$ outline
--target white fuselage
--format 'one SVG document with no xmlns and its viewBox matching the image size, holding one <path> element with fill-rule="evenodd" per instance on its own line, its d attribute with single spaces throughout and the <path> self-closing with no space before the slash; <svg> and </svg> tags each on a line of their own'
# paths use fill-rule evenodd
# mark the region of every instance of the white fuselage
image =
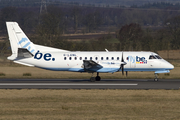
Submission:
<svg viewBox="0 0 180 120">
<path fill-rule="evenodd" d="M 91 69 L 92 72 L 108 72 L 112 73 L 116 72 L 121 71 L 120 67 L 122 58 L 122 53 L 125 64 L 126 63 L 124 66 L 124 71 L 158 71 L 158 72 L 170 70 L 174 68 L 174 66 L 168 62 L 161 58 L 155 57 L 158 56 L 158 55 L 152 52 L 45 52 L 37 51 L 33 58 L 27 58 L 16 60 L 17 62 L 22 63 L 41 68 L 50 70 L 61 71 L 85 72 L 83 64 L 83 60 L 92 60 L 96 62 L 98 64 L 103 66 L 97 69 Z M 155 58 L 150 60 L 150 56 L 154 56 Z"/>
</svg>

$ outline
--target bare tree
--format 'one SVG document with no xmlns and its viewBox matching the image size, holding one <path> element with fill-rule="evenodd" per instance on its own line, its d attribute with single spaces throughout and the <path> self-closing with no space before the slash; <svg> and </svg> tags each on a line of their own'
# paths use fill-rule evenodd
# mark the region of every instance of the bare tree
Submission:
<svg viewBox="0 0 180 120">
<path fill-rule="evenodd" d="M 180 49 L 180 16 L 176 16 L 176 17 L 171 18 L 166 21 L 166 26 L 168 29 L 169 34 L 170 32 L 171 38 L 170 40 L 171 44 L 171 48 L 174 49 Z"/>
<path fill-rule="evenodd" d="M 76 34 L 77 32 L 77 31 L 81 17 L 80 18 L 80 13 L 81 9 L 78 7 L 74 7 L 72 10 L 72 14 L 74 25 L 73 25 L 75 32 Z"/>
<path fill-rule="evenodd" d="M 37 32 L 41 39 L 41 44 L 53 46 L 54 43 L 56 43 L 51 41 L 53 41 L 63 33 L 63 20 L 61 9 L 55 6 L 48 6 L 47 11 L 48 9 L 48 12 L 41 15 L 41 21 L 37 28 Z"/>
<path fill-rule="evenodd" d="M 140 44 L 142 39 L 143 31 L 140 26 L 141 25 L 134 23 L 130 23 L 132 24 L 122 26 L 122 28 L 118 31 L 117 36 L 118 40 L 119 38 L 120 44 L 120 49 L 123 50 L 136 50 L 142 47 L 141 46 Z"/>
</svg>

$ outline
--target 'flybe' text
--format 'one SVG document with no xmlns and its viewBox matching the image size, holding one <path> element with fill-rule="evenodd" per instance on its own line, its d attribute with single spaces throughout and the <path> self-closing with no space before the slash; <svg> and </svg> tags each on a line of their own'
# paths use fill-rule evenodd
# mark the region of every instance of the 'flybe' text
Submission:
<svg viewBox="0 0 180 120">
<path fill-rule="evenodd" d="M 147 64 L 147 59 L 146 61 L 145 57 L 141 57 L 135 56 L 137 57 L 128 56 L 128 61 L 134 63 L 136 62 L 136 64 Z"/>
<path fill-rule="evenodd" d="M 22 38 L 18 43 L 18 45 L 22 45 L 22 48 L 26 48 L 32 53 L 35 51 L 33 47 L 32 48 L 32 43 L 30 42 L 28 38 Z"/>
</svg>

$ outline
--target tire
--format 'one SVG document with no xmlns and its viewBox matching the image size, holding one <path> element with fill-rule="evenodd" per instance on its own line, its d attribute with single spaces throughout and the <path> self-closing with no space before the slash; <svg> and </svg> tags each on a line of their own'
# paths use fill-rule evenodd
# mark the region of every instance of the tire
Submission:
<svg viewBox="0 0 180 120">
<path fill-rule="evenodd" d="M 91 82 L 95 82 L 96 81 L 95 77 L 91 77 L 90 80 Z"/>
<path fill-rule="evenodd" d="M 155 78 L 154 81 L 157 82 L 158 80 L 158 78 Z"/>
<path fill-rule="evenodd" d="M 101 79 L 101 77 L 100 76 L 96 76 L 95 80 L 96 78 L 96 81 L 100 81 Z"/>
</svg>

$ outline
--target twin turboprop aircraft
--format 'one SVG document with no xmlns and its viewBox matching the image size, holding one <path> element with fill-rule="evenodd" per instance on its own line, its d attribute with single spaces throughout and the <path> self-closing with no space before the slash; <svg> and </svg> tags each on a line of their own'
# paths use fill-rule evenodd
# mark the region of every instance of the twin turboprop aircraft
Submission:
<svg viewBox="0 0 180 120">
<path fill-rule="evenodd" d="M 98 73 L 112 73 L 122 71 L 123 75 L 125 70 L 126 74 L 129 71 L 154 71 L 155 73 L 155 77 L 154 81 L 158 81 L 157 74 L 160 73 L 167 73 L 174 68 L 174 66 L 160 57 L 158 54 L 151 52 L 110 52 L 107 50 L 104 52 L 75 52 L 43 46 L 32 43 L 24 33 L 16 22 L 6 22 L 7 28 L 8 33 L 11 46 L 12 54 L 9 58 L 7 59 L 12 60 L 16 63 L 23 64 L 23 65 L 32 66 L 44 69 L 58 71 L 84 72 L 97 73 L 97 77 L 92 77 L 89 79 L 93 82 L 102 80 Z"/>
</svg>

